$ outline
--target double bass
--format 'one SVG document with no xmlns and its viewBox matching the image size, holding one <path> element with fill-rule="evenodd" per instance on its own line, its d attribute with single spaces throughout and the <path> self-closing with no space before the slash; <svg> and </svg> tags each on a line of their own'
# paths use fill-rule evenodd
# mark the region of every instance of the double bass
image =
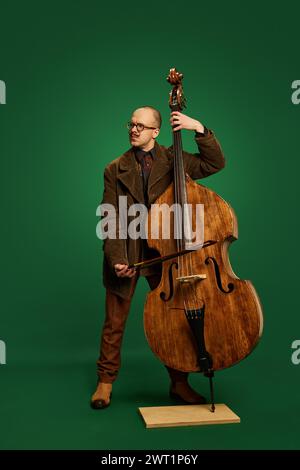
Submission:
<svg viewBox="0 0 300 470">
<path fill-rule="evenodd" d="M 160 284 L 147 295 L 144 310 L 144 328 L 146 337 L 153 352 L 165 365 L 178 370 L 188 372 L 201 372 L 210 379 L 211 411 L 215 411 L 213 384 L 214 372 L 233 366 L 250 354 L 260 339 L 263 327 L 263 317 L 261 303 L 253 285 L 249 280 L 241 280 L 234 273 L 229 260 L 228 250 L 230 244 L 238 238 L 238 230 L 237 219 L 232 208 L 223 198 L 207 187 L 194 181 L 185 173 L 182 151 L 181 130 L 173 131 L 174 180 L 161 196 L 156 200 L 155 204 L 181 207 L 183 216 L 177 218 L 176 210 L 170 225 L 170 237 L 151 238 L 151 226 L 160 227 L 159 234 L 163 233 L 162 218 L 151 207 L 148 216 L 148 246 L 160 253 L 158 257 L 135 264 L 134 267 L 141 269 L 152 264 L 162 263 L 162 274 Z M 172 86 L 169 99 L 169 105 L 172 111 L 181 111 L 185 105 L 182 83 L 183 75 L 172 68 L 167 79 Z M 195 250 L 190 237 L 196 227 L 196 208 L 199 204 L 204 206 L 203 241 Z M 187 205 L 192 208 L 189 213 L 183 209 Z M 189 224 L 191 230 L 185 230 Z"/>
</svg>

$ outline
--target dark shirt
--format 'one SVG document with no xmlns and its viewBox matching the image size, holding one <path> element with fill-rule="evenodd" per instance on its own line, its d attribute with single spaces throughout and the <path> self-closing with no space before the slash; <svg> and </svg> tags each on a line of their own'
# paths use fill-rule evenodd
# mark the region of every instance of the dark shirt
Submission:
<svg viewBox="0 0 300 470">
<path fill-rule="evenodd" d="M 141 167 L 141 174 L 143 181 L 143 188 L 145 204 L 148 206 L 148 181 L 150 173 L 152 168 L 153 160 L 157 159 L 157 157 L 155 148 L 154 146 L 151 150 L 147 151 L 137 148 L 134 149 L 136 159 L 140 163 Z"/>
</svg>

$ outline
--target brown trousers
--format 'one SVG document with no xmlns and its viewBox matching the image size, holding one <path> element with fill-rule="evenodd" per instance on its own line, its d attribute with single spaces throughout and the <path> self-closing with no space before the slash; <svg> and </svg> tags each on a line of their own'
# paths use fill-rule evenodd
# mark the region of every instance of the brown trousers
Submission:
<svg viewBox="0 0 300 470">
<path fill-rule="evenodd" d="M 106 383 L 113 383 L 118 375 L 121 363 L 121 346 L 127 318 L 129 313 L 132 297 L 134 293 L 138 278 L 138 275 L 135 280 L 131 294 L 131 298 L 128 300 L 123 299 L 106 288 L 106 296 L 105 305 L 106 315 L 103 327 L 102 334 L 99 359 L 97 361 L 97 374 L 100 381 Z M 172 382 L 186 382 L 189 373 L 182 372 L 172 369 L 166 366 Z M 153 275 L 146 277 L 151 291 L 157 286 L 160 280 L 160 275 Z"/>
</svg>

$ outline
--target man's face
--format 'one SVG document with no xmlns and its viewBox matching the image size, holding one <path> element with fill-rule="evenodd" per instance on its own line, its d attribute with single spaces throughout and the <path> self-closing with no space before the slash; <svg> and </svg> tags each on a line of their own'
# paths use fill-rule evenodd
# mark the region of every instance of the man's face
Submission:
<svg viewBox="0 0 300 470">
<path fill-rule="evenodd" d="M 142 131 L 138 131 L 137 127 L 135 125 L 129 132 L 129 138 L 130 142 L 133 147 L 139 147 L 147 150 L 154 146 L 155 139 L 159 133 L 159 129 L 158 129 L 154 119 L 153 112 L 149 109 L 137 109 L 131 117 L 130 121 L 135 124 L 142 124 L 146 126 Z M 147 127 L 152 127 L 156 129 L 147 129 Z"/>
</svg>

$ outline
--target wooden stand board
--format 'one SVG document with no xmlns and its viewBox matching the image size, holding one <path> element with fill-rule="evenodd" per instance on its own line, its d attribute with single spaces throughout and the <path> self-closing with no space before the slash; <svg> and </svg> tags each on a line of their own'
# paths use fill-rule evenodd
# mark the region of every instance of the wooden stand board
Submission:
<svg viewBox="0 0 300 470">
<path fill-rule="evenodd" d="M 182 426 L 193 426 L 200 425 L 217 424 L 240 423 L 240 418 L 229 408 L 224 404 L 216 404 L 214 414 L 211 410 L 209 403 L 204 405 L 192 405 L 172 406 L 150 407 L 143 407 L 139 408 L 139 412 L 140 412 L 147 428 L 171 427 Z"/>
</svg>

